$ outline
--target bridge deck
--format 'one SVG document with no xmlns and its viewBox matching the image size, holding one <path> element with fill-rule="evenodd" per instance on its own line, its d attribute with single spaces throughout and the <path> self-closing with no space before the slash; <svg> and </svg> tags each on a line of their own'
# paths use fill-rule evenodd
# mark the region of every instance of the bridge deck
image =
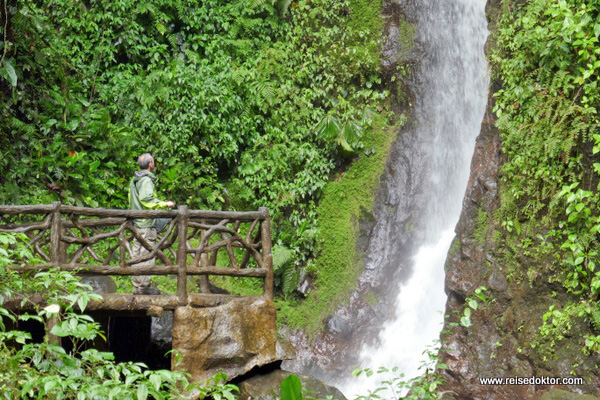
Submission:
<svg viewBox="0 0 600 400">
<path fill-rule="evenodd" d="M 136 295 L 120 293 L 102 295 L 103 301 L 92 301 L 86 305 L 86 310 L 97 311 L 125 311 L 152 310 L 153 308 L 168 309 L 172 310 L 178 307 L 184 306 L 188 306 L 201 308 L 206 307 L 214 307 L 225 304 L 242 297 L 247 298 L 260 298 L 264 296 L 245 296 L 214 294 L 200 294 L 196 293 L 188 295 L 185 303 L 181 305 L 179 297 L 175 294 L 147 295 Z M 28 297 L 26 302 L 23 302 L 23 297 L 17 297 L 6 299 L 3 305 L 5 308 L 15 310 L 28 310 L 33 309 L 35 305 L 45 305 L 45 300 L 41 294 L 35 294 Z"/>
</svg>

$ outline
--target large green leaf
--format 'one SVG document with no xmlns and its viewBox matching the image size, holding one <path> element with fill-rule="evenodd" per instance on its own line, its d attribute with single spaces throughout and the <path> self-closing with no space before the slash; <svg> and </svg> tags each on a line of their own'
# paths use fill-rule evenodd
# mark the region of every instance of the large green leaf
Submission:
<svg viewBox="0 0 600 400">
<path fill-rule="evenodd" d="M 281 400 L 304 400 L 302 389 L 302 384 L 298 376 L 292 374 L 282 381 L 280 388 L 280 392 Z"/>
<path fill-rule="evenodd" d="M 4 64 L 4 68 L 6 72 L 8 78 L 10 82 L 13 87 L 17 87 L 16 86 L 18 82 L 18 78 L 15 70 L 13 66 L 10 61 L 6 59 L 3 63 Z"/>
</svg>

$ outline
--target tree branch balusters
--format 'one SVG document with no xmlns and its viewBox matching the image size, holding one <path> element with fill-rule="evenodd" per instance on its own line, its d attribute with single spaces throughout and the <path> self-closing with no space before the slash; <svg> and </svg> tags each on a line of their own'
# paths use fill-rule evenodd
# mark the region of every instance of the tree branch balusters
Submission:
<svg viewBox="0 0 600 400">
<path fill-rule="evenodd" d="M 188 293 L 187 275 L 221 275 L 260 278 L 264 281 L 263 297 L 273 299 L 273 280 L 270 227 L 270 216 L 266 208 L 251 212 L 188 210 L 186 206 L 181 206 L 176 210 L 148 210 L 142 211 L 87 208 L 68 206 L 57 202 L 49 205 L 0 206 L 0 232 L 20 233 L 26 235 L 28 242 L 39 262 L 28 265 L 18 265 L 13 268 L 21 272 L 44 270 L 55 267 L 85 275 L 177 275 L 177 295 L 165 295 L 163 300 L 141 299 L 128 300 L 130 307 L 145 308 L 155 303 L 171 307 L 186 305 L 212 304 L 218 298 L 208 294 Z M 133 218 L 170 218 L 171 221 L 154 246 L 142 238 L 132 222 Z M 150 252 L 145 255 L 133 258 L 131 241 L 135 238 Z M 93 308 L 110 308 L 110 300 L 128 295 L 105 295 L 105 306 L 97 305 Z M 155 257 L 158 263 L 154 267 L 133 265 Z M 225 299 L 229 296 L 219 296 L 218 299 Z M 124 307 L 115 303 L 114 308 Z"/>
</svg>

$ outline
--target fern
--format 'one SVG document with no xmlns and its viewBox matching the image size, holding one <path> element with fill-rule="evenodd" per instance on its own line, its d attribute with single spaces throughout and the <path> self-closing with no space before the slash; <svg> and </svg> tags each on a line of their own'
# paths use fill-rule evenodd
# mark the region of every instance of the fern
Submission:
<svg viewBox="0 0 600 400">
<path fill-rule="evenodd" d="M 167 39 L 170 44 L 173 48 L 177 48 L 180 45 L 181 41 L 177 34 L 169 34 L 168 36 L 167 34 Z"/>
<path fill-rule="evenodd" d="M 249 8 L 253 10 L 266 4 L 273 6 L 273 0 L 248 0 L 246 1 L 248 8 Z"/>
<path fill-rule="evenodd" d="M 250 30 L 255 29 L 261 25 L 264 21 L 262 18 L 238 18 L 237 23 L 245 30 Z"/>
<path fill-rule="evenodd" d="M 275 273 L 286 264 L 289 263 L 293 259 L 294 255 L 293 251 L 288 248 L 284 246 L 274 246 L 272 251 L 273 267 Z"/>
<path fill-rule="evenodd" d="M 256 94 L 270 105 L 272 105 L 276 96 L 277 92 L 276 88 L 274 86 L 271 82 L 256 82 L 252 84 L 252 88 Z"/>
<path fill-rule="evenodd" d="M 35 125 L 31 124 L 28 124 L 15 117 L 13 117 L 10 121 L 10 125 L 13 130 L 18 132 L 22 134 L 27 134 L 31 136 L 35 135 L 36 131 Z"/>
<path fill-rule="evenodd" d="M 224 42 L 233 47 L 238 54 L 244 54 L 248 53 L 252 51 L 252 43 L 250 40 L 242 39 L 237 39 L 235 40 L 224 40 L 226 41 Z"/>
<path fill-rule="evenodd" d="M 289 10 L 290 6 L 293 1 L 291 0 L 277 0 L 275 6 L 280 16 L 281 17 L 285 17 L 289 14 Z"/>
<path fill-rule="evenodd" d="M 298 279 L 298 272 L 293 262 L 294 256 L 294 252 L 290 249 L 284 246 L 274 246 L 272 253 L 273 259 L 273 268 L 284 297 L 285 298 L 289 297 L 293 292 L 295 290 Z"/>
<path fill-rule="evenodd" d="M 155 27 L 160 34 L 164 36 L 167 31 L 167 27 L 161 22 L 155 21 L 154 24 Z"/>
<path fill-rule="evenodd" d="M 298 278 L 298 273 L 296 269 L 293 264 L 294 263 L 289 262 L 282 267 L 281 276 L 281 283 L 282 291 L 284 298 L 288 298 L 292 293 L 295 289 Z"/>
<path fill-rule="evenodd" d="M 232 79 L 236 84 L 241 86 L 246 80 L 248 76 L 248 72 L 246 69 L 240 68 L 239 69 L 235 69 L 231 71 L 231 77 Z"/>
<path fill-rule="evenodd" d="M 193 62 L 194 63 L 198 63 L 201 59 L 201 58 L 196 51 L 189 49 L 184 49 L 183 52 L 187 58 L 189 60 Z"/>
</svg>

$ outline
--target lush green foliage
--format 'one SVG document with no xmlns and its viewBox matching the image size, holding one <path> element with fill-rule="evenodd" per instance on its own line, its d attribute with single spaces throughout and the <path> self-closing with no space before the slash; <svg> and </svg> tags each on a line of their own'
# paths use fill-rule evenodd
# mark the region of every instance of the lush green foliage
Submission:
<svg viewBox="0 0 600 400">
<path fill-rule="evenodd" d="M 474 297 L 470 297 L 470 296 L 465 299 L 465 305 L 462 316 L 460 319 L 460 323 L 463 327 L 468 328 L 473 325 L 470 318 L 472 310 L 477 311 L 480 303 L 486 303 L 487 299 L 485 295 L 485 291 L 487 291 L 487 287 L 481 286 L 474 290 Z"/>
<path fill-rule="evenodd" d="M 280 387 L 280 400 L 304 400 L 303 390 L 301 381 L 297 375 L 291 374 L 282 381 Z"/>
<path fill-rule="evenodd" d="M 358 376 L 363 374 L 369 377 L 376 377 L 380 383 L 378 387 L 374 390 L 365 395 L 357 397 L 356 400 L 374 400 L 397 399 L 401 398 L 409 400 L 433 400 L 442 399 L 445 393 L 439 388 L 445 381 L 441 376 L 441 371 L 448 367 L 444 364 L 438 362 L 437 356 L 439 348 L 425 350 L 427 358 L 421 365 L 422 374 L 414 378 L 406 379 L 403 373 L 400 373 L 397 367 L 390 369 L 385 367 L 381 367 L 376 371 L 369 369 L 355 370 L 353 375 Z"/>
<path fill-rule="evenodd" d="M 275 241 L 293 251 L 295 271 L 311 257 L 316 245 L 315 209 L 326 183 L 337 167 L 346 165 L 368 139 L 372 112 L 387 94 L 380 89 L 379 40 L 382 23 L 379 17 L 381 1 L 353 0 L 318 0 L 297 2 L 268 0 L 194 1 L 155 0 L 142 3 L 131 0 L 73 2 L 69 0 L 32 1 L 12 0 L 2 12 L 0 78 L 0 126 L 5 133 L 0 139 L 3 157 L 0 161 L 0 203 L 46 203 L 59 199 L 69 204 L 121 208 L 127 207 L 127 183 L 135 167 L 134 157 L 147 149 L 155 153 L 163 196 L 194 208 L 254 209 L 266 205 L 274 216 Z"/>
<path fill-rule="evenodd" d="M 441 400 L 446 392 L 441 391 L 441 386 L 445 381 L 441 376 L 441 371 L 448 367 L 444 364 L 438 362 L 437 356 L 439 348 L 425 350 L 427 358 L 421 365 L 422 375 L 406 380 L 403 373 L 400 373 L 398 367 L 389 368 L 381 367 L 374 371 L 370 368 L 353 370 L 353 376 L 357 377 L 362 375 L 368 378 L 377 378 L 378 387 L 364 395 L 359 395 L 355 400 L 390 400 L 402 398 L 409 400 Z M 282 381 L 280 388 L 280 400 L 293 400 L 316 399 L 311 392 L 303 388 L 302 383 L 298 376 L 292 374 Z M 332 400 L 330 395 L 327 400 Z"/>
<path fill-rule="evenodd" d="M 319 244 L 319 252 L 315 260 L 309 264 L 308 271 L 317 277 L 314 288 L 303 302 L 292 307 L 287 303 L 279 302 L 278 318 L 293 328 L 307 328 L 308 332 L 315 333 L 321 326 L 324 320 L 340 302 L 345 300 L 354 286 L 360 270 L 361 260 L 356 248 L 356 242 L 361 218 L 369 218 L 373 205 L 373 198 L 390 149 L 395 137 L 384 128 L 385 122 L 381 116 L 374 120 L 372 131 L 364 140 L 365 150 L 340 178 L 328 184 L 317 210 L 319 233 L 314 240 L 311 233 L 309 237 Z"/>
<path fill-rule="evenodd" d="M 141 363 L 114 363 L 112 354 L 90 349 L 83 350 L 84 343 L 103 335 L 98 326 L 91 318 L 74 312 L 75 305 L 84 310 L 89 300 L 97 300 L 99 296 L 88 292 L 91 287 L 81 284 L 72 274 L 56 271 L 44 272 L 25 278 L 5 268 L 20 258 L 31 258 L 28 250 L 22 246 L 17 238 L 2 234 L 0 238 L 2 258 L 0 262 L 2 281 L 0 285 L 3 300 L 19 295 L 25 298 L 34 293 L 42 293 L 45 301 L 50 305 L 43 308 L 39 307 L 31 314 L 13 315 L 6 309 L 0 308 L 3 319 L 0 332 L 0 349 L 2 366 L 0 370 L 0 392 L 3 398 L 42 399 L 48 398 L 65 399 L 125 398 L 145 399 L 150 395 L 157 399 L 181 398 L 180 387 L 187 387 L 187 380 L 183 374 L 169 371 L 146 371 Z M 44 324 L 46 331 L 52 335 L 73 341 L 73 351 L 69 353 L 51 341 L 47 334 L 43 343 L 33 343 L 29 333 L 15 329 L 7 329 L 5 322 L 17 327 L 19 321 L 34 320 Z"/>
<path fill-rule="evenodd" d="M 106 340 L 99 325 L 88 316 L 75 311 L 84 310 L 90 300 L 98 300 L 101 296 L 91 293 L 91 287 L 82 283 L 70 273 L 57 271 L 41 272 L 31 276 L 22 276 L 6 267 L 22 261 L 35 262 L 19 237 L 0 234 L 0 302 L 18 296 L 26 304 L 30 295 L 41 294 L 47 306 L 34 306 L 35 312 L 16 315 L 0 306 L 0 397 L 7 399 L 136 399 L 179 399 L 188 398 L 187 393 L 194 392 L 201 397 L 233 399 L 237 387 L 225 383 L 227 378 L 224 374 L 217 374 L 204 386 L 189 384 L 187 374 L 182 372 L 162 370 L 150 371 L 141 363 L 115 363 L 113 354 L 89 348 L 85 345 L 99 337 Z M 37 321 L 45 327 L 46 335 L 42 343 L 33 342 L 31 334 L 18 329 L 19 321 Z M 72 350 L 67 352 L 53 340 L 51 336 L 72 342 Z"/>
<path fill-rule="evenodd" d="M 498 49 L 492 58 L 503 88 L 496 93 L 497 126 L 501 129 L 506 162 L 503 167 L 502 207 L 500 211 L 503 227 L 520 241 L 520 252 L 537 257 L 545 273 L 560 281 L 573 296 L 574 305 L 568 305 L 561 311 L 552 307 L 544 319 L 543 335 L 562 329 L 571 317 L 591 317 L 597 308 L 600 291 L 600 265 L 598 254 L 600 244 L 598 207 L 600 200 L 598 189 L 600 166 L 597 162 L 600 97 L 598 78 L 600 74 L 600 3 L 587 0 L 532 1 L 517 3 L 505 1 L 502 19 L 497 37 Z M 588 343 L 597 342 L 598 336 L 590 335 Z"/>
</svg>

